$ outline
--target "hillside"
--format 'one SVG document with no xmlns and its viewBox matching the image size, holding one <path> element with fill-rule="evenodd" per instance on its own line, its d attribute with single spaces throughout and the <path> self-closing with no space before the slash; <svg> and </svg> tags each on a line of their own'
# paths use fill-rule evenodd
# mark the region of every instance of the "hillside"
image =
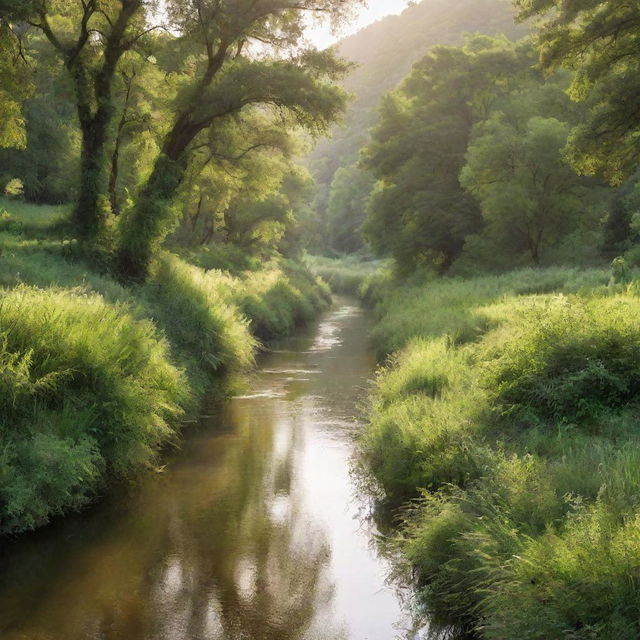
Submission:
<svg viewBox="0 0 640 640">
<path fill-rule="evenodd" d="M 307 160 L 318 186 L 318 207 L 321 214 L 326 206 L 327 192 L 336 170 L 353 162 L 366 139 L 366 132 L 375 120 L 376 106 L 381 96 L 396 86 L 409 71 L 413 63 L 420 59 L 432 46 L 440 44 L 450 45 L 459 44 L 466 33 L 477 32 L 493 35 L 503 33 L 513 38 L 525 34 L 526 28 L 514 23 L 510 0 L 460 0 L 454 3 L 447 0 L 424 0 L 408 7 L 402 14 L 389 16 L 342 40 L 336 47 L 340 55 L 359 65 L 346 79 L 343 86 L 354 95 L 343 127 L 336 127 L 332 138 L 318 144 Z"/>
</svg>

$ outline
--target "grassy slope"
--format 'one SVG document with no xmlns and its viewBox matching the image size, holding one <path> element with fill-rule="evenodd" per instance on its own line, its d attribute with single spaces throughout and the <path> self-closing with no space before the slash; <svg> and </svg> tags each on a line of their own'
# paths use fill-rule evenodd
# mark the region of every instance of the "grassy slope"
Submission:
<svg viewBox="0 0 640 640">
<path fill-rule="evenodd" d="M 434 621 L 496 640 L 569 638 L 615 640 L 640 638 L 640 585 L 636 577 L 640 560 L 640 404 L 640 298 L 636 284 L 608 286 L 609 272 L 548 269 L 466 280 L 416 281 L 400 285 L 384 279 L 375 286 L 377 323 L 372 339 L 380 356 L 393 354 L 378 375 L 372 396 L 370 423 L 362 442 L 363 453 L 394 509 L 413 500 L 398 542 L 417 574 L 426 614 Z"/>
<path fill-rule="evenodd" d="M 177 438 L 182 415 L 195 409 L 202 394 L 213 386 L 222 387 L 226 375 L 251 365 L 258 338 L 265 340 L 290 332 L 297 323 L 307 320 L 327 304 L 330 294 L 301 267 L 284 261 L 265 265 L 262 270 L 231 275 L 227 272 L 201 269 L 167 252 L 162 256 L 155 274 L 146 285 L 130 289 L 70 258 L 69 228 L 64 223 L 65 210 L 58 207 L 36 207 L 2 200 L 0 206 L 0 533 L 17 532 L 45 524 L 52 516 L 83 506 L 110 482 L 153 465 L 161 445 Z"/>
</svg>

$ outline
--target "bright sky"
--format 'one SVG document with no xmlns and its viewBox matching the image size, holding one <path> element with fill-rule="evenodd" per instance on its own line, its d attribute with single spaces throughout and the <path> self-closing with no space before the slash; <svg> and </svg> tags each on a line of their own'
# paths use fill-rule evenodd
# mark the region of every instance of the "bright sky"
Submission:
<svg viewBox="0 0 640 640">
<path fill-rule="evenodd" d="M 312 43 L 321 49 L 331 45 L 341 38 L 356 32 L 371 23 L 387 15 L 400 13 L 409 5 L 410 0 L 368 0 L 367 7 L 360 9 L 357 17 L 347 25 L 344 26 L 338 34 L 333 34 L 329 25 L 315 26 L 308 31 L 308 36 Z"/>
</svg>

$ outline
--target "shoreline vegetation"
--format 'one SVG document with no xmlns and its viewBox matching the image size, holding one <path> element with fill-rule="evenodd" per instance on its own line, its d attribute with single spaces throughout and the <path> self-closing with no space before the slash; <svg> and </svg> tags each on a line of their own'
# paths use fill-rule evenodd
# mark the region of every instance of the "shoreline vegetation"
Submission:
<svg viewBox="0 0 640 640">
<path fill-rule="evenodd" d="M 625 279 L 607 269 L 543 268 L 472 278 L 436 278 L 419 273 L 399 281 L 388 274 L 366 279 L 360 289 L 372 306 L 375 319 L 371 340 L 381 365 L 371 392 L 368 424 L 361 438 L 361 455 L 385 495 L 379 509 L 397 519 L 391 545 L 397 547 L 417 581 L 420 615 L 452 637 L 469 637 L 495 640 L 567 638 L 609 640 L 639 637 L 637 568 L 640 563 L 640 442 L 637 426 L 640 415 L 640 297 L 637 282 L 627 273 Z M 339 262 L 332 267 L 337 271 L 349 267 Z"/>
<path fill-rule="evenodd" d="M 183 418 L 196 412 L 204 393 L 221 392 L 234 375 L 250 367 L 261 343 L 287 334 L 328 306 L 330 290 L 294 260 L 278 259 L 262 264 L 258 270 L 233 272 L 195 266 L 207 263 L 207 255 L 182 257 L 164 250 L 151 277 L 143 285 L 124 287 L 106 273 L 98 273 L 77 257 L 62 207 L 36 206 L 2 199 L 0 223 L 0 358 L 2 365 L 0 404 L 0 534 L 15 534 L 47 524 L 51 518 L 84 507 L 115 481 L 127 480 L 143 469 L 154 469 L 161 447 L 178 441 Z"/>
</svg>

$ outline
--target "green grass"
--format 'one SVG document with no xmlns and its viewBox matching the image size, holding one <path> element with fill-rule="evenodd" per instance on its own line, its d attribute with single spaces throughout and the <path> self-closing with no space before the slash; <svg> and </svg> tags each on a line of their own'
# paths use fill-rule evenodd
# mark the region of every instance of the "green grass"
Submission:
<svg viewBox="0 0 640 640">
<path fill-rule="evenodd" d="M 467 280 L 458 278 L 436 279 L 430 274 L 417 274 L 408 281 L 401 284 L 389 277 L 381 279 L 373 285 L 369 295 L 376 303 L 376 325 L 372 333 L 372 343 L 380 358 L 404 347 L 410 339 L 417 337 L 432 337 L 446 335 L 456 343 L 474 342 L 494 324 L 492 318 L 485 312 L 484 307 L 505 297 L 550 293 L 582 293 L 593 296 L 599 290 L 606 290 L 611 274 L 605 269 L 580 269 L 550 268 L 546 269 L 525 269 L 501 275 L 479 277 Z"/>
<path fill-rule="evenodd" d="M 203 394 L 214 390 L 223 393 L 230 375 L 251 367 L 259 342 L 286 334 L 325 307 L 330 298 L 326 288 L 298 264 L 282 260 L 263 265 L 259 271 L 235 273 L 198 267 L 167 251 L 160 256 L 149 280 L 143 286 L 125 287 L 77 257 L 63 207 L 35 207 L 12 201 L 1 201 L 9 213 L 0 219 L 0 486 L 0 533 L 15 533 L 43 525 L 53 517 L 84 506 L 113 483 L 154 465 L 161 447 L 178 440 L 183 415 L 196 410 Z"/>
<path fill-rule="evenodd" d="M 377 375 L 372 395 L 369 424 L 361 440 L 363 459 L 369 464 L 392 509 L 403 507 L 404 521 L 396 542 L 414 568 L 424 612 L 433 624 L 495 640 L 569 638 L 630 640 L 639 636 L 640 585 L 636 576 L 640 555 L 640 411 L 640 302 L 636 284 L 606 286 L 611 274 L 604 270 L 577 271 L 557 268 L 464 280 L 415 280 L 403 286 L 388 279 L 377 284 L 377 327 L 373 334 L 380 354 L 395 353 Z"/>
</svg>

